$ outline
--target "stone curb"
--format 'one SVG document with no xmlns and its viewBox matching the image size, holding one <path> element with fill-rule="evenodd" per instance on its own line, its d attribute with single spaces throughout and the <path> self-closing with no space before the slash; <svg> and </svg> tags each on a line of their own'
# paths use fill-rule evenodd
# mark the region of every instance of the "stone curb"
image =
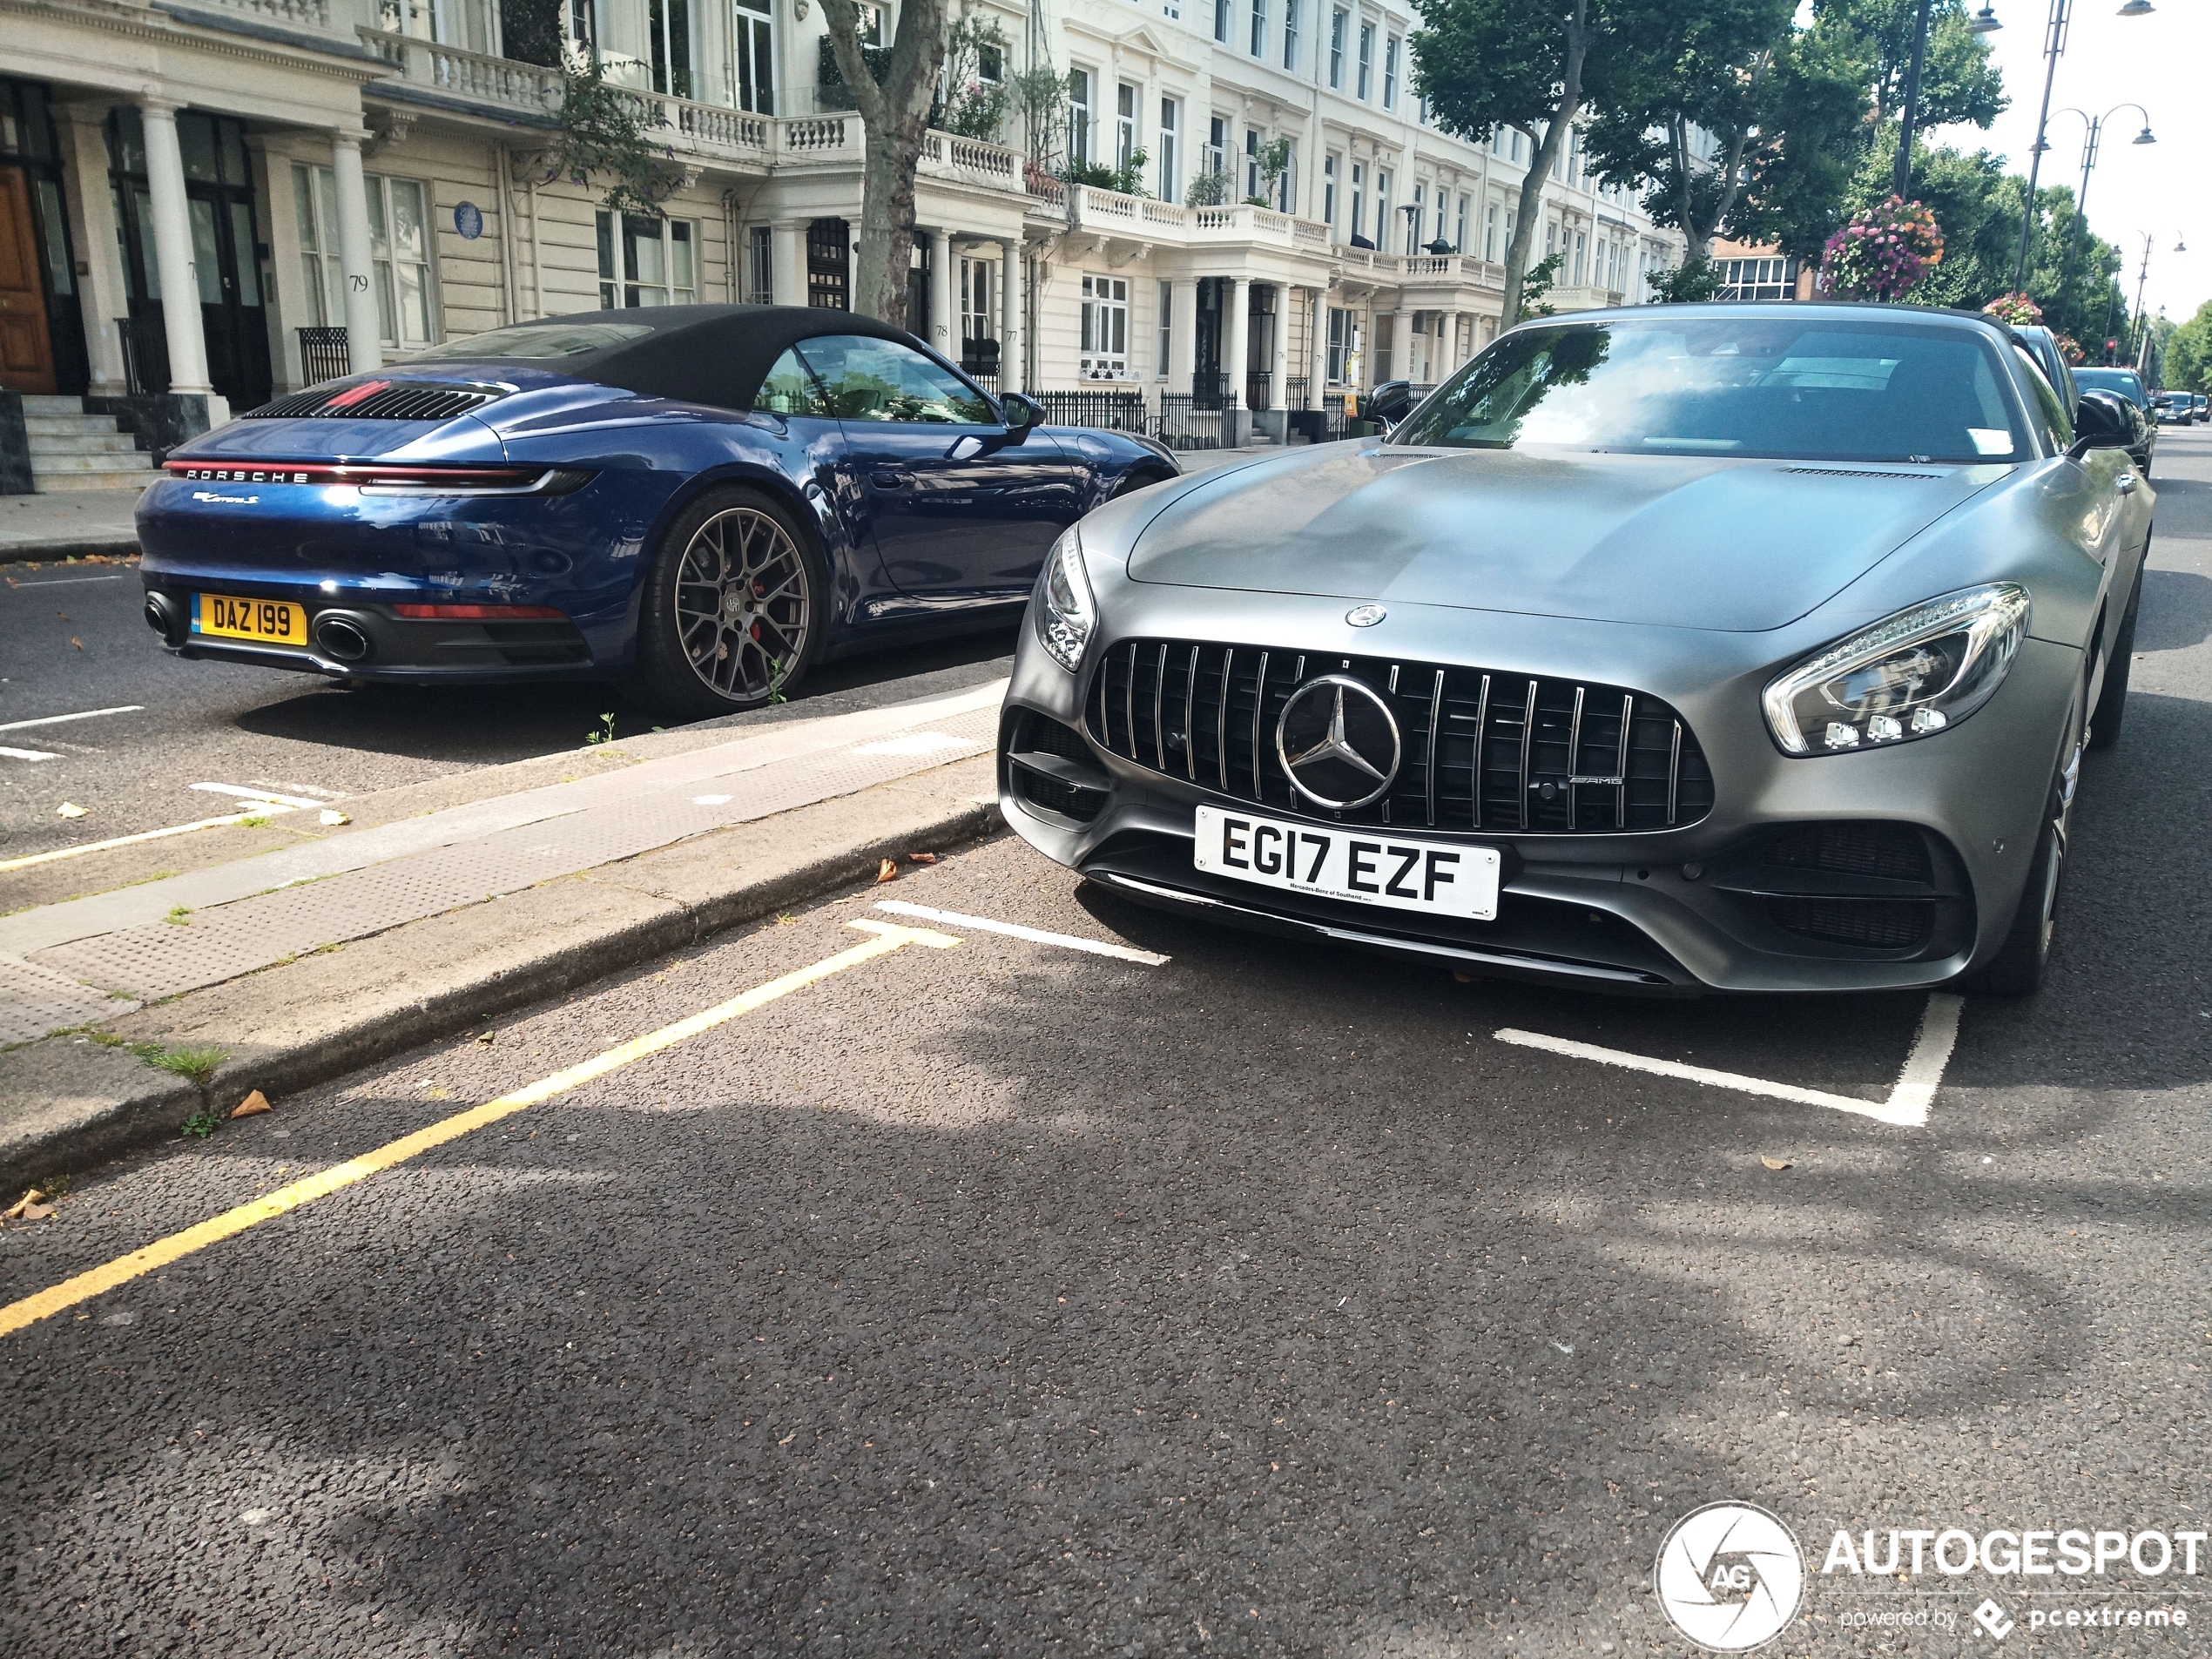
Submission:
<svg viewBox="0 0 2212 1659">
<path fill-rule="evenodd" d="M 136 556 L 141 552 L 138 541 L 134 534 L 98 539 L 62 540 L 25 543 L 0 543 L 0 563 L 58 563 L 71 559 L 95 556 Z"/>
<path fill-rule="evenodd" d="M 251 1089 L 275 1096 L 308 1088 L 500 1015 L 873 876 L 882 860 L 989 837 L 1004 827 L 996 804 L 946 795 L 925 774 L 528 889 L 537 903 L 475 905 L 360 942 L 403 956 L 444 924 L 441 938 L 466 938 L 475 955 L 455 969 L 423 968 L 399 999 L 311 997 L 307 1014 L 266 1042 L 235 1043 L 233 1032 L 266 1028 L 256 1000 L 270 1004 L 267 1023 L 283 1024 L 281 969 L 266 970 L 116 1022 L 118 1035 L 174 1049 L 229 1044 L 233 1051 L 201 1087 L 151 1068 L 128 1051 L 80 1035 L 53 1036 L 0 1055 L 0 1190 L 17 1189 L 172 1137 L 193 1112 L 226 1113 Z M 807 842 L 787 831 L 826 808 L 837 813 L 830 834 L 815 833 L 792 860 L 770 853 L 744 862 L 741 846 L 766 836 Z M 725 879 L 723 848 L 737 851 L 740 867 Z"/>
</svg>

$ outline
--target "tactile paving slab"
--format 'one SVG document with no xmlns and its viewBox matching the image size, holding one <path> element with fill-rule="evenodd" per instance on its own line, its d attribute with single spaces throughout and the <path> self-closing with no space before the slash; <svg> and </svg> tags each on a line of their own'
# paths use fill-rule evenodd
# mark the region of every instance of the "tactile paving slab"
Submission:
<svg viewBox="0 0 2212 1659">
<path fill-rule="evenodd" d="M 105 989 L 80 983 L 64 974 L 12 955 L 0 954 L 0 1042 L 30 1042 L 57 1029 L 96 1023 L 129 1012 L 138 1006 L 137 1001 L 116 998 Z"/>
<path fill-rule="evenodd" d="M 829 755 L 817 754 L 763 765 L 709 785 L 728 799 L 702 806 L 693 799 L 700 781 L 670 782 L 651 792 L 339 874 L 223 903 L 170 921 L 132 927 L 33 952 L 26 963 L 74 982 L 103 1009 L 114 1009 L 108 991 L 150 1001 L 220 982 L 330 945 L 348 941 L 563 876 L 604 867 L 697 835 L 851 793 L 985 752 L 995 737 L 997 710 L 987 707 L 934 722 L 925 730 L 950 742 L 906 745 L 878 740 Z"/>
</svg>

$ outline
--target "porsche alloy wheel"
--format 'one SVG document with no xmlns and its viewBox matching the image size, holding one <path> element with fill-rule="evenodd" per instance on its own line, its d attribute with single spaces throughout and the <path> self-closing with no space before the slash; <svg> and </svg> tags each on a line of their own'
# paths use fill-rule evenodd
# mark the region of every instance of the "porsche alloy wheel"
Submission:
<svg viewBox="0 0 2212 1659">
<path fill-rule="evenodd" d="M 780 523 L 756 508 L 738 506 L 717 513 L 698 526 L 679 558 L 671 597 L 679 637 L 691 670 L 709 690 L 736 703 L 767 700 L 779 691 L 799 661 L 807 637 L 812 610 L 811 582 L 797 545 Z"/>
<path fill-rule="evenodd" d="M 751 489 L 725 488 L 703 494 L 678 517 L 663 537 L 643 596 L 636 678 L 636 691 L 652 706 L 678 716 L 709 717 L 773 703 L 799 682 L 819 649 L 827 586 L 819 555 L 781 504 Z"/>
</svg>

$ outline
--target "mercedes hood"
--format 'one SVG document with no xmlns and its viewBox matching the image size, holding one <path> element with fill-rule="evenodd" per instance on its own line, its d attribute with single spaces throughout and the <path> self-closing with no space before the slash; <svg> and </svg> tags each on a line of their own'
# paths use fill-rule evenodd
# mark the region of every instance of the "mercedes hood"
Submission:
<svg viewBox="0 0 2212 1659">
<path fill-rule="evenodd" d="M 1560 617 L 1738 631 L 1774 630 L 1814 610 L 1914 536 L 2007 474 L 2005 466 L 1908 466 L 1505 450 L 1438 450 L 1344 444 L 1285 456 L 1227 473 L 1182 492 L 1138 536 L 1127 568 L 1135 581 L 1224 590 L 1460 607 Z"/>
</svg>

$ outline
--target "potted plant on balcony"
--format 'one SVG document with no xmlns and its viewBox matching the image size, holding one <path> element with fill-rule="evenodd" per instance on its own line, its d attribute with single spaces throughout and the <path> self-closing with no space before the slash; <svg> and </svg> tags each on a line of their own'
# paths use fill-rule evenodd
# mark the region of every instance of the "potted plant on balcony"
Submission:
<svg viewBox="0 0 2212 1659">
<path fill-rule="evenodd" d="M 997 142 L 1013 104 L 1013 93 L 1003 76 L 1008 44 L 999 22 L 974 14 L 957 19 L 948 36 L 946 84 L 942 125 L 945 132 L 972 139 Z"/>
</svg>

